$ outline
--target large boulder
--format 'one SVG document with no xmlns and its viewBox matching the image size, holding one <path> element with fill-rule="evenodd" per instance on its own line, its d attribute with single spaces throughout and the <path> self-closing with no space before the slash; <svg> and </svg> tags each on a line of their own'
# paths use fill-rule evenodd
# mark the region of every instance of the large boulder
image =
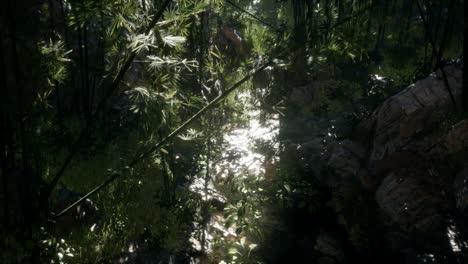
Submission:
<svg viewBox="0 0 468 264">
<path fill-rule="evenodd" d="M 389 217 L 391 221 L 395 223 L 403 230 L 410 233 L 430 234 L 441 226 L 442 222 L 442 217 L 439 212 L 439 200 L 437 196 L 425 190 L 424 186 L 416 180 L 397 173 L 392 173 L 383 179 L 381 184 L 376 191 L 376 201 L 379 207 L 385 215 Z"/>
<path fill-rule="evenodd" d="M 400 150 L 404 147 L 418 134 L 422 132 L 426 129 L 427 122 L 432 115 L 439 111 L 450 111 L 452 104 L 450 94 L 439 71 L 429 77 L 419 81 L 393 96 L 387 99 L 376 111 L 374 116 L 375 120 L 375 134 L 373 142 L 373 148 L 371 156 L 373 160 L 380 160 L 391 154 Z M 462 90 L 462 70 L 454 66 L 448 66 L 444 68 L 453 98 L 459 98 Z"/>
<path fill-rule="evenodd" d="M 296 152 L 297 157 L 300 162 L 299 165 L 303 166 L 303 170 L 311 173 L 320 180 L 322 181 L 324 180 L 321 173 L 323 169 L 323 166 L 321 166 L 326 160 L 328 156 L 326 143 L 324 143 L 324 137 L 316 137 L 316 138 L 297 145 Z"/>
<path fill-rule="evenodd" d="M 468 148 L 468 120 L 466 119 L 461 121 L 454 125 L 445 138 L 445 146 L 450 154 L 453 154 L 464 150 Z"/>
<path fill-rule="evenodd" d="M 463 167 L 466 161 L 463 157 L 467 156 L 462 153 L 468 151 L 468 119 L 459 121 L 452 126 L 448 127 L 442 126 L 432 133 L 428 134 L 423 137 L 414 138 L 413 140 L 404 147 L 405 150 L 412 153 L 418 157 L 422 157 L 427 160 L 440 161 L 448 159 L 451 159 L 452 165 L 457 165 L 458 169 Z M 400 151 L 387 156 L 384 160 L 388 160 L 390 157 L 405 151 Z M 452 159 L 457 158 L 457 162 Z M 415 157 L 411 158 L 415 160 Z"/>
<path fill-rule="evenodd" d="M 313 101 L 314 97 L 313 90 L 312 86 L 310 84 L 303 86 L 293 87 L 291 93 L 289 97 L 291 103 L 298 106 L 303 107 L 309 105 L 311 101 Z"/>
<path fill-rule="evenodd" d="M 361 163 L 364 158 L 366 153 L 365 148 L 359 143 L 348 140 L 344 140 L 344 141 L 337 143 L 331 154 L 328 162 L 328 166 L 334 173 L 342 178 L 359 175 L 358 174 L 361 167 Z"/>
<path fill-rule="evenodd" d="M 334 264 L 345 263 L 345 254 L 343 250 L 342 246 L 339 240 L 333 235 L 329 233 L 325 232 L 321 232 L 317 237 L 315 242 L 314 249 L 317 253 L 318 256 L 317 263 L 324 264 Z"/>
</svg>

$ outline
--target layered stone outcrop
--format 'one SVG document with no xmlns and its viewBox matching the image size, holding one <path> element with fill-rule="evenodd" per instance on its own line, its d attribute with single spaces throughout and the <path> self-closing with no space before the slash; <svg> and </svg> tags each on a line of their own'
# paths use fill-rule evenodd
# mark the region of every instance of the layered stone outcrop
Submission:
<svg viewBox="0 0 468 264">
<path fill-rule="evenodd" d="M 350 242 L 354 240 L 370 241 L 367 247 L 372 247 L 373 238 L 367 236 L 368 232 L 362 231 L 365 218 L 373 217 L 372 226 L 373 230 L 379 230 L 383 249 L 416 261 L 422 261 L 430 256 L 454 263 L 464 261 L 462 252 L 466 250 L 466 216 L 468 208 L 468 121 L 457 116 L 451 94 L 455 100 L 455 104 L 459 107 L 462 88 L 462 69 L 453 64 L 444 68 L 449 86 L 445 84 L 440 70 L 427 78 L 419 81 L 387 99 L 365 120 L 358 125 L 356 131 L 362 134 L 356 136 L 362 143 L 346 140 L 338 143 L 328 156 L 328 166 L 332 178 L 339 178 L 331 187 L 337 190 L 331 204 L 335 210 L 338 221 L 347 231 Z M 370 194 L 373 198 L 361 205 L 362 192 Z M 352 193 L 346 195 L 354 199 L 343 200 L 342 189 Z M 358 251 L 366 250 L 366 245 L 354 244 Z M 354 181 L 360 181 L 361 188 L 350 187 Z M 369 207 L 375 207 L 375 214 L 369 215 L 367 211 Z M 359 211 L 363 212 L 361 218 L 353 216 Z M 356 239 L 356 230 L 361 230 Z M 433 252 L 425 255 L 420 252 Z M 349 209 L 357 206 L 361 209 Z"/>
</svg>

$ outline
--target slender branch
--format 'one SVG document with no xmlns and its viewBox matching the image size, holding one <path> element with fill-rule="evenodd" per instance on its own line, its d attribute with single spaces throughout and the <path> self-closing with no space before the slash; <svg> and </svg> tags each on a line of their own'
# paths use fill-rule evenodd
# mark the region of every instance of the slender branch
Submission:
<svg viewBox="0 0 468 264">
<path fill-rule="evenodd" d="M 224 92 L 219 95 L 204 107 L 187 120 L 181 125 L 155 145 L 139 155 L 136 156 L 125 168 L 129 169 L 133 167 L 153 153 L 158 150 L 166 143 L 172 138 L 176 136 L 186 128 L 194 121 L 225 98 L 230 94 L 253 76 L 257 74 L 273 63 L 272 59 L 269 62 L 258 68 L 253 72 L 247 75 L 242 79 L 235 84 Z M 63 215 L 81 203 L 85 200 L 122 176 L 124 175 L 120 173 L 114 173 L 105 181 L 101 184 L 97 186 L 90 191 L 85 195 L 56 215 L 55 214 L 55 219 Z"/>
<path fill-rule="evenodd" d="M 207 151 L 206 156 L 206 170 L 204 184 L 204 199 L 205 203 L 203 206 L 203 217 L 202 240 L 202 252 L 205 252 L 206 248 L 206 231 L 208 223 L 209 210 L 208 196 L 209 182 L 211 178 L 210 174 L 210 170 L 211 154 L 210 156 L 211 148 L 211 139 L 210 135 L 211 125 L 211 116 L 210 114 L 207 118 L 207 124 L 206 129 L 207 139 L 206 137 L 207 142 L 206 151 Z"/>
<path fill-rule="evenodd" d="M 89 118 L 92 111 L 90 97 L 91 90 L 90 85 L 90 80 L 89 75 L 90 73 L 89 64 L 88 33 L 88 23 L 86 22 L 82 28 L 83 32 L 83 46 L 84 70 L 84 82 L 85 91 L 84 89 L 85 96 L 84 100 L 85 100 L 83 105 L 86 118 Z"/>
<path fill-rule="evenodd" d="M 79 56 L 80 72 L 80 86 L 78 94 L 79 94 L 79 97 L 80 107 L 77 109 L 81 109 L 86 110 L 85 103 L 86 90 L 85 71 L 85 66 L 84 68 L 85 62 L 83 48 L 83 42 L 82 35 L 83 31 L 81 25 L 77 30 L 78 52 Z M 89 118 L 89 115 L 87 115 L 87 118 Z"/>
<path fill-rule="evenodd" d="M 442 54 L 442 48 L 441 46 L 439 50 L 436 46 L 436 44 L 429 30 L 429 25 L 426 19 L 423 14 L 423 11 L 419 2 L 419 0 L 415 0 L 416 3 L 421 17 L 429 40 L 434 52 L 437 56 L 436 69 L 440 68 L 441 71 L 444 84 L 448 92 L 455 111 L 458 111 L 458 107 L 450 86 L 446 73 L 442 66 L 441 67 L 440 62 Z"/>
<path fill-rule="evenodd" d="M 247 11 L 236 4 L 230 0 L 224 0 L 228 3 L 237 9 L 246 14 L 250 16 L 262 24 L 273 29 L 279 33 L 283 33 L 283 31 L 278 29 L 269 23 L 265 21 L 257 16 Z"/>
<path fill-rule="evenodd" d="M 168 199 L 165 201 L 169 201 L 169 205 L 171 202 L 170 190 L 169 175 L 169 168 L 167 168 L 166 163 L 167 163 L 166 158 L 163 154 L 161 157 L 162 169 L 163 178 L 164 188 L 164 199 Z M 161 139 L 163 138 L 162 129 L 161 127 L 158 131 L 159 137 Z"/>
<path fill-rule="evenodd" d="M 49 197 L 54 188 L 55 188 L 66 169 L 69 165 L 82 146 L 83 141 L 89 134 L 91 130 L 91 126 L 93 122 L 96 118 L 99 113 L 103 110 L 108 98 L 116 91 L 126 72 L 127 72 L 138 53 L 137 51 L 132 51 L 126 59 L 124 65 L 120 69 L 118 73 L 113 80 L 105 95 L 99 103 L 96 108 L 96 109 L 89 119 L 88 119 L 84 128 L 81 132 L 78 138 L 74 143 L 71 151 L 60 168 L 51 181 L 45 194 L 45 200 Z M 147 35 L 152 29 L 156 24 L 171 1 L 172 0 L 165 0 L 158 12 L 148 26 L 142 33 Z"/>
</svg>

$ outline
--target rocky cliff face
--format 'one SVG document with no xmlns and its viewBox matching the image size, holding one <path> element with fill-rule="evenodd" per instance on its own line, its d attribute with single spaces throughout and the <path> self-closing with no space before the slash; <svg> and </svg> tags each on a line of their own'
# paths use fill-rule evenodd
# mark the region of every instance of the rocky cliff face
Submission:
<svg viewBox="0 0 468 264">
<path fill-rule="evenodd" d="M 317 133 L 302 142 L 285 141 L 286 149 L 298 149 L 292 156 L 303 161 L 303 170 L 315 176 L 321 184 L 329 188 L 330 196 L 327 202 L 327 208 L 332 210 L 337 225 L 333 228 L 316 227 L 321 230 L 315 239 L 315 250 L 319 256 L 346 255 L 346 258 L 328 258 L 326 263 L 424 263 L 468 263 L 468 120 L 457 118 L 450 92 L 459 107 L 462 88 L 462 68 L 454 65 L 444 67 L 449 87 L 447 87 L 439 71 L 386 99 L 373 113 L 354 128 L 353 140 L 337 140 L 329 145 L 323 143 L 330 139 L 326 134 Z M 336 245 L 341 245 L 338 241 L 346 241 L 342 247 L 336 246 L 332 253 L 321 250 L 324 238 Z M 284 131 L 285 138 L 299 138 L 293 135 L 295 126 L 292 121 Z M 331 229 L 340 229 L 343 235 L 332 235 Z M 307 121 L 302 121 L 302 131 L 308 127 Z"/>
<path fill-rule="evenodd" d="M 366 206 L 375 206 L 375 217 L 371 224 L 379 232 L 370 239 L 358 233 L 357 239 L 377 243 L 374 239 L 380 240 L 378 250 L 384 255 L 392 253 L 409 263 L 466 263 L 466 224 L 468 219 L 466 213 L 468 181 L 467 175 L 468 155 L 468 120 L 458 120 L 454 125 L 449 119 L 454 108 L 449 91 L 453 94 L 454 98 L 460 98 L 462 87 L 462 70 L 453 65 L 444 68 L 450 88 L 446 87 L 440 71 L 423 80 L 419 81 L 386 100 L 378 107 L 370 118 L 364 121 L 360 128 L 367 127 L 366 133 L 368 142 L 354 143 L 355 150 L 367 147 L 368 152 L 365 158 L 350 151 L 344 155 L 342 147 L 334 148 L 328 163 L 335 174 L 352 174 L 359 178 L 362 188 L 374 198 Z M 354 229 L 360 224 L 345 216 L 348 231 Z M 370 243 L 367 248 L 376 247 Z M 356 245 L 358 252 L 361 245 Z M 349 233 L 350 238 L 356 234 Z M 360 190 L 353 191 L 358 195 Z M 347 184 L 342 181 L 339 185 Z"/>
</svg>

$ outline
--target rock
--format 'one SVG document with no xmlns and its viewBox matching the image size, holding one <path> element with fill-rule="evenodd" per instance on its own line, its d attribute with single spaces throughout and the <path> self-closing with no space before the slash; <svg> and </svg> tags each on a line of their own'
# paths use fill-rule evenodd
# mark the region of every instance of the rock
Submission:
<svg viewBox="0 0 468 264">
<path fill-rule="evenodd" d="M 454 154 L 461 151 L 466 150 L 468 149 L 468 119 L 467 121 L 466 119 L 461 121 L 454 125 L 445 138 L 444 142 L 444 146 L 447 154 Z"/>
<path fill-rule="evenodd" d="M 339 241 L 333 235 L 323 232 L 317 236 L 314 248 L 314 250 L 318 252 L 321 257 L 317 261 L 317 263 L 345 263 L 345 255 Z"/>
<path fill-rule="evenodd" d="M 456 205 L 457 209 L 464 213 L 468 211 L 468 167 L 467 167 L 457 174 L 454 183 L 454 194 L 456 202 Z"/>
<path fill-rule="evenodd" d="M 314 139 L 318 137 L 323 137 L 327 128 L 328 124 L 326 124 L 320 120 L 314 119 L 310 119 L 303 117 L 295 117 L 280 123 L 281 137 L 292 141 L 296 143 L 303 143 Z"/>
<path fill-rule="evenodd" d="M 421 156 L 414 152 L 408 151 L 400 151 L 387 155 L 384 159 L 376 160 L 370 159 L 367 165 L 367 168 L 371 176 L 375 178 L 377 182 L 389 173 L 403 169 L 408 168 L 414 169 L 417 167 L 423 167 L 427 161 L 423 160 Z"/>
<path fill-rule="evenodd" d="M 387 249 L 393 252 L 397 252 L 410 246 L 411 246 L 410 236 L 401 231 L 396 228 L 390 228 L 384 229 L 382 233 L 383 241 L 384 244 Z"/>
<path fill-rule="evenodd" d="M 296 105 L 302 107 L 308 105 L 313 99 L 312 86 L 310 85 L 307 85 L 303 86 L 293 87 L 291 93 L 289 97 L 290 101 L 291 102 Z"/>
<path fill-rule="evenodd" d="M 338 185 L 333 188 L 332 197 L 327 203 L 327 206 L 333 210 L 336 222 L 347 235 L 347 242 L 358 252 L 362 253 L 368 251 L 370 247 L 369 242 L 369 229 L 371 229 L 372 222 L 371 220 L 373 212 L 373 203 L 362 189 L 362 188 L 356 177 L 354 181 L 341 181 Z"/>
<path fill-rule="evenodd" d="M 332 153 L 328 162 L 328 166 L 334 173 L 342 178 L 359 175 L 358 174 L 361 167 L 361 162 L 365 157 L 365 150 L 363 146 L 358 143 L 349 140 L 345 140 L 338 143 L 336 147 L 333 149 Z"/>
<path fill-rule="evenodd" d="M 418 154 L 417 155 L 436 160 L 441 160 L 446 159 L 450 156 L 456 155 L 468 150 L 468 120 L 466 119 L 460 121 L 451 127 L 446 131 L 436 131 L 439 133 L 433 133 L 419 140 L 415 140 L 405 147 L 411 149 Z"/>
<path fill-rule="evenodd" d="M 368 117 L 364 118 L 355 125 L 352 129 L 352 134 L 351 136 L 353 140 L 357 140 L 357 141 L 365 143 L 366 145 L 370 145 L 372 144 L 373 136 L 376 124 L 377 118 L 377 111 L 373 111 L 375 112 L 370 113 Z"/>
<path fill-rule="evenodd" d="M 375 191 L 378 186 L 378 178 L 373 175 L 371 175 L 367 169 L 361 169 L 358 174 L 359 175 L 359 179 L 361 183 L 362 188 L 368 191 L 372 191 L 371 192 Z"/>
<path fill-rule="evenodd" d="M 304 167 L 305 171 L 313 173 L 316 177 L 320 177 L 323 166 L 321 166 L 327 158 L 327 147 L 325 143 L 323 137 L 318 137 L 297 146 L 297 155 L 300 160 L 300 165 Z"/>
<path fill-rule="evenodd" d="M 386 100 L 376 111 L 376 120 L 375 135 L 373 143 L 373 148 L 371 156 L 373 160 L 380 160 L 390 154 L 400 150 L 416 135 L 425 130 L 427 120 L 435 111 L 451 109 L 452 105 L 449 93 L 446 88 L 443 79 L 438 76 L 433 75 L 425 79 L 419 81 Z M 449 82 L 452 93 L 455 98 L 459 98 L 462 90 L 462 70 L 452 66 L 448 66 L 444 68 Z"/>
<path fill-rule="evenodd" d="M 317 259 L 317 264 L 336 264 L 336 263 L 332 258 L 328 257 L 321 257 Z"/>
<path fill-rule="evenodd" d="M 415 232 L 425 234 L 429 234 L 438 228 L 442 222 L 442 218 L 438 210 L 438 198 L 434 195 L 425 191 L 424 187 L 417 180 L 393 173 L 383 179 L 383 181 L 376 191 L 376 202 L 385 215 L 387 215 L 391 220 L 399 225 L 401 229 L 407 232 Z"/>
</svg>

